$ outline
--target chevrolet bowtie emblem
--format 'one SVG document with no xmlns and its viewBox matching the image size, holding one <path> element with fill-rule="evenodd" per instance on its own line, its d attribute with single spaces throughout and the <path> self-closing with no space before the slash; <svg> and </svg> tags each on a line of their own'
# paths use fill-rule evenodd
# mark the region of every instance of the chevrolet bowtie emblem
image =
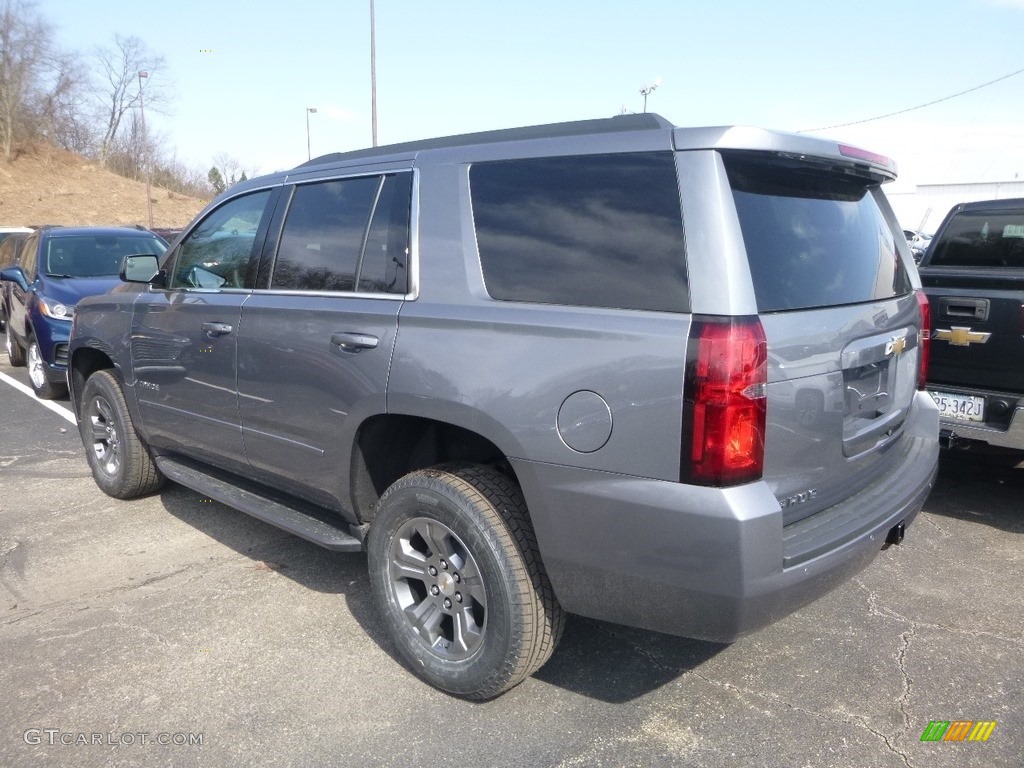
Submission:
<svg viewBox="0 0 1024 768">
<path fill-rule="evenodd" d="M 950 329 L 936 329 L 931 337 L 934 339 L 948 341 L 951 345 L 960 346 L 967 346 L 973 343 L 986 343 L 992 333 L 984 332 L 974 332 L 968 327 L 953 327 Z"/>
<path fill-rule="evenodd" d="M 885 355 L 899 355 L 905 350 L 907 345 L 906 336 L 901 336 L 899 337 L 894 337 L 887 342 L 885 349 Z"/>
</svg>

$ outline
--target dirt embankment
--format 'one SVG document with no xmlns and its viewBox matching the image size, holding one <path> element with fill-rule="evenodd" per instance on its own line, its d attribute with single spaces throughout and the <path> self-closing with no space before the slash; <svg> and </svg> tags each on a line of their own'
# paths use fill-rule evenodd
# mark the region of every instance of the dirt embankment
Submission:
<svg viewBox="0 0 1024 768">
<path fill-rule="evenodd" d="M 54 224 L 59 225 L 147 225 L 146 185 L 117 175 L 77 155 L 47 145 L 39 145 L 24 150 L 9 163 L 0 158 L 0 225 L 11 226 Z M 185 196 L 154 186 L 152 190 L 153 227 L 184 227 L 208 201 Z"/>
</svg>

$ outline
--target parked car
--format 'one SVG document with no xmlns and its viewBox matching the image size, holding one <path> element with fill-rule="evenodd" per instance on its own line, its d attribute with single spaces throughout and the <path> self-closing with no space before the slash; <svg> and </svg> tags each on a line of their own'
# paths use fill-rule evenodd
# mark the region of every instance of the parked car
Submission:
<svg viewBox="0 0 1024 768">
<path fill-rule="evenodd" d="M 16 234 L 30 234 L 33 230 L 27 227 L 22 227 L 0 226 L 0 244 L 10 236 Z"/>
<path fill-rule="evenodd" d="M 69 351 L 72 395 L 93 476 L 105 493 L 124 500 L 156 491 L 167 478 L 336 551 L 367 550 L 372 593 L 395 648 L 414 673 L 441 689 L 470 698 L 495 697 L 541 667 L 559 642 L 565 612 L 716 641 L 731 641 L 807 603 L 866 566 L 886 543 L 899 543 L 933 484 L 937 464 L 938 408 L 924 390 L 923 294 L 904 239 L 879 185 L 895 176 L 891 161 L 825 140 L 744 128 L 678 129 L 656 115 L 646 114 L 462 136 L 325 156 L 288 171 L 235 185 L 211 203 L 165 255 L 127 258 L 123 289 L 79 303 Z"/>
<path fill-rule="evenodd" d="M 21 248 L 31 229 L 24 232 L 6 232 L 0 246 L 0 270 L 18 264 Z M 5 332 L 6 326 L 6 309 L 10 285 L 0 280 L 0 332 Z"/>
<path fill-rule="evenodd" d="M 106 291 L 119 284 L 118 275 L 123 257 L 135 254 L 161 255 L 166 247 L 162 240 L 145 230 L 89 227 L 43 227 L 28 236 L 22 246 L 19 263 L 0 270 L 0 279 L 4 284 L 5 344 L 11 366 L 28 365 L 30 382 L 38 397 L 55 398 L 65 393 L 69 333 L 76 304 L 84 297 Z"/>
<path fill-rule="evenodd" d="M 932 351 L 928 388 L 940 409 L 943 446 L 968 446 L 974 441 L 1024 450 L 1024 199 L 1002 199 L 959 204 L 951 209 L 938 230 L 920 266 L 921 278 L 930 302 Z"/>
<path fill-rule="evenodd" d="M 910 249 L 916 263 L 920 263 L 923 258 L 934 235 L 917 232 L 910 242 Z"/>
</svg>

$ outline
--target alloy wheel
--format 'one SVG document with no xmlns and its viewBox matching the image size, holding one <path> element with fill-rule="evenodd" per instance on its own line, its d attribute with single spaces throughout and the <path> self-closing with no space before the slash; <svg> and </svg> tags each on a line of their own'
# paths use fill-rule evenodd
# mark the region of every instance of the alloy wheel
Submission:
<svg viewBox="0 0 1024 768">
<path fill-rule="evenodd" d="M 466 546 L 450 528 L 435 520 L 421 517 L 409 520 L 399 528 L 391 542 L 388 572 L 391 596 L 399 608 L 409 628 L 433 653 L 445 660 L 454 661 L 464 660 L 474 655 L 483 643 L 487 617 L 487 602 L 483 579 L 476 562 Z"/>
<path fill-rule="evenodd" d="M 118 432 L 118 428 L 111 405 L 106 399 L 100 396 L 95 396 L 88 402 L 85 415 L 90 427 L 91 443 L 90 448 L 93 452 L 102 471 L 108 475 L 113 476 L 117 474 L 122 462 L 122 446 Z"/>
<path fill-rule="evenodd" d="M 37 390 L 41 389 L 46 386 L 47 382 L 45 369 L 37 341 L 30 341 L 28 353 L 28 370 L 30 381 Z M 11 343 L 9 339 L 8 343 Z"/>
</svg>

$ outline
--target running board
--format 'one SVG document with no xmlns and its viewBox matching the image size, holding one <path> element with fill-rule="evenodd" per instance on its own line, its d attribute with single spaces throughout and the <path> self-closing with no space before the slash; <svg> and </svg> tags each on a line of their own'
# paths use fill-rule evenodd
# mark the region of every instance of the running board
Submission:
<svg viewBox="0 0 1024 768">
<path fill-rule="evenodd" d="M 227 481 L 205 468 L 201 468 L 190 462 L 167 456 L 156 456 L 155 462 L 160 471 L 169 479 L 258 519 L 332 551 L 355 552 L 364 550 L 362 542 L 342 528 L 319 518 L 311 510 L 307 512 L 272 499 L 254 490 L 246 489 Z M 345 526 L 344 522 L 339 519 L 339 525 Z"/>
</svg>

